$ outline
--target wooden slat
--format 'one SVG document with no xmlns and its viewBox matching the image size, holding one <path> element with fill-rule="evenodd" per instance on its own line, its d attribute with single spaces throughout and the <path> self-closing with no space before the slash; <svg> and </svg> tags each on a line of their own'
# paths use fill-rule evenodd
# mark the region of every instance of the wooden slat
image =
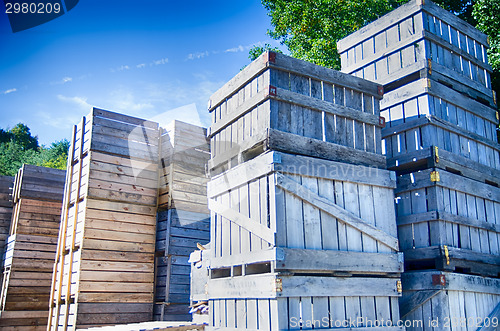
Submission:
<svg viewBox="0 0 500 331">
<path fill-rule="evenodd" d="M 285 276 L 278 276 L 272 275 L 248 275 L 244 277 L 226 278 L 212 279 L 208 288 L 210 298 L 215 299 L 248 298 L 246 297 L 257 298 L 296 297 L 313 296 L 330 296 L 334 297 L 351 296 L 399 296 L 396 287 L 397 280 L 392 278 L 332 277 Z M 281 279 L 282 291 L 276 291 L 276 279 Z M 325 292 L 325 288 L 329 289 L 328 295 Z"/>
</svg>

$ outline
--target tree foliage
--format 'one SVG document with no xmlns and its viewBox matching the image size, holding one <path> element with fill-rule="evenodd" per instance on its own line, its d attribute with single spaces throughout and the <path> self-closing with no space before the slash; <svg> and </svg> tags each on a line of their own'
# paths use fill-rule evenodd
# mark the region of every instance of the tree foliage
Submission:
<svg viewBox="0 0 500 331">
<path fill-rule="evenodd" d="M 249 58 L 252 62 L 253 61 L 258 58 L 261 54 L 267 51 L 272 51 L 280 53 L 282 53 L 282 52 L 279 48 L 275 47 L 273 49 L 270 44 L 267 43 L 263 46 L 254 45 L 249 51 Z"/>
<path fill-rule="evenodd" d="M 489 36 L 490 47 L 488 50 L 488 60 L 494 71 L 492 79 L 494 88 L 497 92 L 497 95 L 500 95 L 500 19 L 500 0 L 477 0 L 474 4 L 473 16 L 477 21 L 477 28 Z"/>
<path fill-rule="evenodd" d="M 340 60 L 336 46 L 336 42 L 383 15 L 396 8 L 409 0 L 262 0 L 262 4 L 268 11 L 273 29 L 268 31 L 269 35 L 286 46 L 293 57 L 309 61 L 316 64 L 340 70 Z M 490 37 L 489 61 L 494 70 L 492 77 L 493 88 L 500 96 L 500 0 L 434 0 L 435 3 L 486 33 Z M 251 60 L 255 54 L 260 55 L 257 51 L 266 51 L 261 49 L 256 50 L 252 49 L 250 56 Z"/>
<path fill-rule="evenodd" d="M 287 47 L 293 57 L 309 61 L 319 65 L 336 69 L 340 69 L 340 61 L 336 46 L 336 42 L 365 25 L 404 3 L 407 0 L 315 0 L 262 0 L 262 4 L 268 11 L 274 29 L 267 32 L 272 37 L 278 40 Z"/>
<path fill-rule="evenodd" d="M 14 128 L 5 130 L 0 128 L 0 175 L 8 175 L 12 176 L 16 174 L 19 168 L 24 164 L 30 164 L 60 169 L 65 169 L 69 146 L 69 142 L 66 139 L 52 143 L 50 147 L 40 146 L 39 145 L 37 136 L 32 136 L 29 127 L 19 122 Z"/>
</svg>

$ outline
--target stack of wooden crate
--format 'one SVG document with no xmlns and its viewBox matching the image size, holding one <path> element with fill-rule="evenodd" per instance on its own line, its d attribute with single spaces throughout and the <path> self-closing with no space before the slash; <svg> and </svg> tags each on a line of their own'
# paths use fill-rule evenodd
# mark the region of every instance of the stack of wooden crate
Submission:
<svg viewBox="0 0 500 331">
<path fill-rule="evenodd" d="M 208 166 L 213 176 L 208 186 L 209 208 L 211 212 L 210 277 L 208 288 L 211 327 L 225 329 L 272 329 L 356 327 L 360 328 L 376 326 L 389 330 L 399 330 L 398 319 L 399 274 L 402 270 L 402 257 L 398 252 L 393 190 L 396 184 L 394 173 L 386 170 L 381 148 L 379 100 L 382 96 L 381 86 L 368 81 L 268 51 L 258 58 L 212 96 L 209 105 L 214 120 L 209 132 L 212 156 Z"/>
<path fill-rule="evenodd" d="M 155 320 L 167 321 L 180 320 L 192 320 L 189 313 L 190 295 L 190 273 L 189 254 L 197 247 L 197 243 L 206 244 L 209 240 L 210 215 L 208 209 L 206 190 L 208 179 L 206 175 L 206 165 L 210 155 L 210 150 L 206 135 L 206 129 L 179 121 L 174 121 L 163 130 L 161 135 L 159 208 L 157 217 L 156 268 Z"/>
<path fill-rule="evenodd" d="M 10 225 L 12 216 L 12 208 L 13 206 L 12 201 L 11 194 L 13 187 L 14 181 L 14 177 L 8 176 L 0 176 L 0 255 L 3 259 L 4 250 L 7 238 L 8 238 L 9 234 Z M 2 282 L 3 276 L 3 272 L 0 272 L 0 285 Z M 1 266 L 3 270 L 3 266 Z"/>
<path fill-rule="evenodd" d="M 405 260 L 407 274 L 403 276 L 404 301 L 402 315 L 408 320 L 419 318 L 426 320 L 438 318 L 457 321 L 465 317 L 484 319 L 491 313 L 498 315 L 500 298 L 496 281 L 487 277 L 500 277 L 500 146 L 497 140 L 498 117 L 495 94 L 491 89 L 490 72 L 486 52 L 488 47 L 486 35 L 429 1 L 413 0 L 338 42 L 344 72 L 384 84 L 385 93 L 381 105 L 381 114 L 388 119 L 386 128 L 382 130 L 389 169 L 398 173 L 397 200 L 398 233 Z M 483 295 L 474 294 L 480 309 L 475 310 L 467 308 L 467 316 L 463 310 L 463 299 L 455 300 L 455 296 L 469 296 L 471 292 L 487 294 Z M 481 285 L 478 291 L 472 289 L 471 284 L 493 284 L 489 287 Z M 443 272 L 412 272 L 412 270 L 438 270 Z M 456 273 L 477 275 L 482 277 L 464 276 Z M 436 292 L 445 289 L 450 291 L 441 292 L 436 298 Z M 462 310 L 454 309 L 460 304 Z"/>
<path fill-rule="evenodd" d="M 148 321 L 152 319 L 154 292 L 154 264 L 158 186 L 159 127 L 157 123 L 94 108 L 89 116 L 84 118 L 74 129 L 69 154 L 60 232 L 52 285 L 49 330 L 70 330 L 92 326 Z"/>
<path fill-rule="evenodd" d="M 25 329 L 36 330 L 45 330 L 47 325 L 52 274 L 56 250 L 66 171 L 29 165 L 23 165 L 16 176 L 12 197 L 14 207 L 8 240 L 4 257 L 2 290 L 0 298 L 1 307 L 0 318 L 0 328 L 7 330 Z"/>
</svg>

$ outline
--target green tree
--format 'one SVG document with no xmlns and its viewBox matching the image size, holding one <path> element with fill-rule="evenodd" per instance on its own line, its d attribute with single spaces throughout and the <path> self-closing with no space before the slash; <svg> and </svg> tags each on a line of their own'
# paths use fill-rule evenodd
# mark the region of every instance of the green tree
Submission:
<svg viewBox="0 0 500 331">
<path fill-rule="evenodd" d="M 59 169 L 66 169 L 67 163 L 68 151 L 70 144 L 68 140 L 64 139 L 57 142 L 53 142 L 49 148 L 42 148 L 40 151 L 40 159 L 37 165 L 41 165 L 41 166 Z"/>
<path fill-rule="evenodd" d="M 272 51 L 280 53 L 282 53 L 282 52 L 279 48 L 275 47 L 273 49 L 270 44 L 266 43 L 264 46 L 260 46 L 254 45 L 249 51 L 249 58 L 252 62 L 253 61 L 258 58 L 261 54 L 267 51 Z"/>
<path fill-rule="evenodd" d="M 33 150 L 37 150 L 39 146 L 38 143 L 38 138 L 31 135 L 29 127 L 19 122 L 16 126 L 8 131 L 11 135 L 11 140 L 20 146 L 24 150 L 32 149 Z"/>
<path fill-rule="evenodd" d="M 268 31 L 269 35 L 287 47 L 293 57 L 309 61 L 319 65 L 336 69 L 340 69 L 340 60 L 336 46 L 336 42 L 365 25 L 399 6 L 408 0 L 366 0 L 362 1 L 346 0 L 318 0 L 314 1 L 294 0 L 262 0 L 263 6 L 268 10 L 268 14 L 271 18 L 271 24 L 275 29 Z"/>
<path fill-rule="evenodd" d="M 24 164 L 29 164 L 61 169 L 66 169 L 66 162 L 68 154 L 69 142 L 65 139 L 52 143 L 50 147 L 38 146 L 38 138 L 31 135 L 29 127 L 19 122 L 13 129 L 8 130 L 0 129 L 0 175 L 8 175 L 12 176 L 16 174 L 19 168 Z"/>
<path fill-rule="evenodd" d="M 25 151 L 22 146 L 12 141 L 4 143 L 0 143 L 0 175 L 4 175 L 13 176 L 17 173 L 19 169 L 24 163 L 29 164 L 36 164 L 36 160 L 38 153 L 37 151 L 30 149 Z"/>
</svg>

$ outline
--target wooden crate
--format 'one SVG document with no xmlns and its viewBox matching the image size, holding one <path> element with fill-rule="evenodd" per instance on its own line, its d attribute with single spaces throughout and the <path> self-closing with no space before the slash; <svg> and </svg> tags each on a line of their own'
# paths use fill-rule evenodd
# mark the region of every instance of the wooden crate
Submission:
<svg viewBox="0 0 500 331">
<path fill-rule="evenodd" d="M 397 160 L 399 158 L 407 159 L 409 154 L 414 153 L 418 153 L 420 150 L 435 146 L 442 150 L 455 154 L 462 157 L 472 164 L 477 163 L 481 166 L 500 170 L 500 144 L 473 133 L 463 128 L 441 119 L 433 115 L 426 115 L 428 116 L 418 118 L 399 125 L 384 128 L 382 131 L 384 151 L 386 156 L 389 160 Z"/>
<path fill-rule="evenodd" d="M 395 184 L 394 173 L 385 170 L 277 152 L 268 152 L 242 164 L 212 179 L 208 186 L 209 207 L 211 211 L 211 272 L 244 274 L 252 269 L 292 271 L 312 273 L 389 274 L 402 272 L 402 256 L 398 254 L 393 191 Z"/>
<path fill-rule="evenodd" d="M 179 210 L 181 209 L 169 209 L 171 210 L 160 211 L 157 216 L 158 220 L 157 243 L 156 250 L 157 254 L 156 261 L 156 275 L 155 312 L 154 316 L 155 320 L 190 320 L 189 310 L 190 266 L 188 259 L 189 253 L 195 249 L 198 243 L 204 244 L 208 242 L 210 235 L 209 233 L 210 221 L 209 215 Z M 170 239 L 165 240 L 166 236 Z"/>
<path fill-rule="evenodd" d="M 439 169 L 432 168 L 417 172 L 399 176 L 396 192 L 398 232 L 401 248 L 405 255 L 406 269 L 420 269 L 427 268 L 473 273 L 496 277 L 500 275 L 500 188 L 470 179 Z"/>
<path fill-rule="evenodd" d="M 15 178 L 14 187 L 12 197 L 14 205 L 13 215 L 10 230 L 10 235 L 19 234 L 48 236 L 53 237 L 58 237 L 62 202 L 66 177 L 66 171 L 62 170 L 24 164 L 20 169 Z"/>
<path fill-rule="evenodd" d="M 206 168 L 210 155 L 210 146 L 206 136 L 206 129 L 179 121 L 174 121 L 163 130 L 161 138 L 159 208 L 157 219 L 156 246 L 156 267 L 155 320 L 167 321 L 180 320 L 191 320 L 190 309 L 189 291 L 190 283 L 189 278 L 190 266 L 188 262 L 189 254 L 197 247 L 197 243 L 206 244 L 209 240 L 210 218 L 206 194 L 206 187 L 208 180 L 206 173 Z"/>
<path fill-rule="evenodd" d="M 342 71 L 360 77 L 382 84 L 390 89 L 422 76 L 444 82 L 455 89 L 468 94 L 472 97 L 493 106 L 496 102 L 491 86 L 490 76 L 492 69 L 488 62 L 486 53 L 488 46 L 487 36 L 454 15 L 429 1 L 413 0 L 339 41 L 337 47 L 341 57 Z"/>
<path fill-rule="evenodd" d="M 386 119 L 387 127 L 392 127 L 411 122 L 414 119 L 431 115 L 436 117 L 473 135 L 478 136 L 488 141 L 497 142 L 498 115 L 495 108 L 487 106 L 463 95 L 456 91 L 440 83 L 426 79 L 420 79 L 405 85 L 399 88 L 386 93 L 380 103 L 381 111 L 381 115 Z"/>
<path fill-rule="evenodd" d="M 0 297 L 0 326 L 7 329 L 12 328 L 46 328 L 47 324 L 52 274 L 56 250 L 66 172 L 62 170 L 34 166 L 24 164 L 16 175 L 12 195 L 14 205 L 10 230 L 4 257 L 2 291 Z M 26 313 L 27 319 L 19 318 L 22 313 Z"/>
<path fill-rule="evenodd" d="M 223 329 L 276 330 L 305 329 L 328 329 L 369 330 L 376 326 L 375 330 L 405 330 L 397 325 L 399 318 L 398 298 L 400 294 L 400 279 L 377 277 L 373 278 L 361 277 L 296 276 L 272 274 L 254 274 L 243 276 L 211 279 L 208 286 L 210 318 L 209 330 Z"/>
<path fill-rule="evenodd" d="M 174 209 L 185 210 L 204 214 L 208 214 L 206 194 L 206 184 L 208 180 L 206 173 L 207 163 L 210 157 L 210 145 L 206 135 L 206 129 L 201 127 L 175 120 L 162 130 L 161 143 L 161 166 L 160 185 L 159 208 L 164 209 Z"/>
<path fill-rule="evenodd" d="M 401 317 L 407 326 L 406 330 L 455 330 L 459 331 L 472 330 L 497 330 L 500 322 L 500 279 L 436 271 L 413 271 L 402 274 L 403 295 L 400 302 Z"/>
<path fill-rule="evenodd" d="M 209 101 L 209 110 L 212 114 L 212 125 L 209 130 L 212 158 L 209 163 L 209 168 L 215 175 L 268 149 L 363 165 L 385 167 L 385 161 L 381 155 L 380 136 L 379 100 L 383 94 L 381 86 L 358 78 L 277 53 L 266 52 L 244 69 L 214 94 Z"/>
<path fill-rule="evenodd" d="M 72 330 L 85 327 L 138 322 L 151 320 L 153 307 L 155 234 L 158 190 L 158 159 L 159 129 L 157 123 L 94 108 L 89 116 L 84 118 L 74 129 L 68 160 L 68 173 L 64 198 L 62 219 L 50 303 L 49 330 Z"/>
<path fill-rule="evenodd" d="M 8 176 L 0 176 L 0 256 L 3 257 L 6 241 L 9 235 L 11 219 L 12 215 L 13 204 L 12 203 L 11 192 L 13 188 L 14 181 L 14 177 Z M 3 275 L 3 271 L 0 275 L 0 284 L 2 283 Z"/>
</svg>

